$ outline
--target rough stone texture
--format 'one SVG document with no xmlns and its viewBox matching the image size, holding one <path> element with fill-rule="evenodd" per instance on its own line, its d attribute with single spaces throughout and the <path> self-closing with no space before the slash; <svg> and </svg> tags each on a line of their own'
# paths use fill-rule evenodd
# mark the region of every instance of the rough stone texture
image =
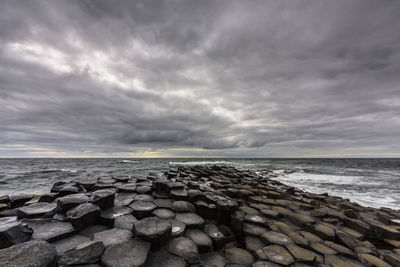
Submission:
<svg viewBox="0 0 400 267">
<path fill-rule="evenodd" d="M 41 217 L 42 216 L 48 217 L 52 217 L 54 214 L 57 207 L 57 203 L 51 203 L 39 202 L 41 203 L 36 203 L 31 205 L 20 208 L 17 212 L 18 216 L 18 219 L 27 218 Z"/>
<path fill-rule="evenodd" d="M 132 209 L 126 206 L 117 206 L 119 207 L 114 207 L 101 211 L 99 217 L 99 223 L 108 227 L 112 227 L 116 218 L 123 215 L 128 215 L 132 213 Z"/>
<path fill-rule="evenodd" d="M 259 259 L 272 261 L 272 262 L 280 264 L 286 266 L 288 266 L 294 262 L 294 259 L 284 247 L 277 245 L 270 245 L 272 246 L 267 246 L 257 251 L 256 253 L 259 258 Z"/>
<path fill-rule="evenodd" d="M 9 219 L 6 223 L 2 224 L 0 224 L 0 249 L 9 247 L 16 244 L 24 242 L 30 240 L 32 232 L 25 228 L 22 223 L 17 221 L 13 221 Z"/>
<path fill-rule="evenodd" d="M 98 190 L 93 192 L 92 199 L 93 203 L 97 205 L 103 210 L 110 208 L 112 208 L 114 204 L 116 190 L 114 189 L 101 189 L 103 190 Z"/>
<path fill-rule="evenodd" d="M 103 225 L 96 225 L 98 224 L 89 226 L 78 232 L 79 235 L 85 236 L 91 239 L 93 239 L 94 235 L 99 232 L 103 232 L 104 231 L 109 230 L 109 228 Z"/>
<path fill-rule="evenodd" d="M 362 263 L 366 266 L 371 267 L 390 267 L 391 265 L 380 259 L 379 258 L 369 254 L 358 254 L 358 257 L 361 263 Z"/>
<path fill-rule="evenodd" d="M 317 261 L 319 262 L 323 262 L 322 257 L 315 253 L 309 250 L 307 250 L 298 246 L 294 244 L 290 244 L 286 246 L 288 250 L 295 259 L 301 262 L 303 262 L 311 264 Z"/>
<path fill-rule="evenodd" d="M 34 196 L 33 194 L 20 194 L 16 195 L 13 195 L 9 196 L 10 207 L 13 208 L 21 206 L 25 203 L 31 200 Z"/>
<path fill-rule="evenodd" d="M 83 177 L 67 182 L 61 181 L 54 184 L 50 193 L 40 196 L 26 195 L 0 196 L 0 248 L 13 249 L 19 243 L 28 241 L 33 233 L 34 238 L 44 238 L 54 243 L 60 265 L 79 264 L 74 266 L 99 267 L 100 260 L 103 266 L 144 266 L 147 261 L 147 266 L 215 266 L 219 267 L 268 266 L 378 266 L 400 266 L 400 211 L 385 208 L 377 209 L 363 207 L 346 199 L 322 194 L 308 193 L 275 180 L 273 172 L 267 170 L 255 173 L 226 166 L 187 166 L 177 167 L 163 173 L 151 173 L 147 176 L 135 177 L 116 177 L 102 176 L 95 180 L 88 180 Z M 150 247 L 154 251 L 148 256 Z M 101 251 L 105 244 L 106 252 Z"/>
<path fill-rule="evenodd" d="M 150 216 L 152 212 L 156 207 L 157 206 L 153 203 L 149 201 L 143 201 L 135 200 L 130 206 L 130 208 L 132 208 L 134 216 L 139 219 L 144 218 Z"/>
<path fill-rule="evenodd" d="M 235 248 L 230 248 L 226 250 L 225 251 L 225 255 L 228 261 L 235 264 L 240 264 L 244 266 L 251 266 L 254 262 L 254 257 L 247 251 L 246 250 L 234 247 Z"/>
<path fill-rule="evenodd" d="M 187 238 L 183 237 L 178 237 L 173 239 L 168 242 L 167 247 L 168 252 L 181 257 L 185 259 L 188 263 L 193 264 L 198 263 L 200 258 L 199 259 L 199 254 L 198 249 L 195 243 L 191 240 Z"/>
<path fill-rule="evenodd" d="M 78 235 L 74 235 L 57 241 L 53 243 L 55 245 L 57 253 L 57 255 L 61 255 L 67 251 L 73 249 L 80 244 L 90 241 L 90 238 L 84 236 Z"/>
<path fill-rule="evenodd" d="M 186 261 L 182 258 L 174 255 L 170 253 L 165 250 L 159 250 L 161 251 L 154 252 L 149 255 L 146 267 L 186 267 L 187 265 Z"/>
<path fill-rule="evenodd" d="M 113 229 L 108 230 L 96 233 L 93 237 L 93 240 L 97 240 L 102 241 L 105 247 L 116 244 L 124 242 L 129 240 L 133 237 L 131 231 L 122 229 L 113 228 Z"/>
<path fill-rule="evenodd" d="M 101 258 L 101 262 L 104 266 L 111 267 L 141 267 L 145 265 L 150 249 L 150 243 L 145 241 L 135 240 L 130 240 L 117 244 L 115 244 L 106 248 Z"/>
<path fill-rule="evenodd" d="M 176 214 L 172 210 L 163 208 L 157 208 L 151 213 L 154 215 L 160 218 L 165 219 L 170 219 L 174 218 Z"/>
<path fill-rule="evenodd" d="M 44 240 L 48 242 L 54 242 L 56 241 L 67 237 L 73 235 L 74 231 L 72 224 L 65 222 L 54 221 L 43 225 L 41 226 L 35 231 L 34 232 L 32 236 L 33 239 L 39 239 Z"/>
<path fill-rule="evenodd" d="M 195 208 L 193 204 L 189 202 L 185 201 L 174 201 L 172 205 L 172 208 L 177 212 L 195 212 Z"/>
<path fill-rule="evenodd" d="M 208 252 L 212 250 L 213 249 L 213 245 L 212 240 L 207 234 L 200 230 L 196 229 L 187 229 L 184 236 L 192 240 L 197 246 L 200 253 Z"/>
<path fill-rule="evenodd" d="M 9 248 L 0 250 L 0 266 L 10 266 L 8 267 L 17 266 L 41 267 L 52 266 L 56 266 L 56 250 L 54 245 L 50 244 L 45 241 L 34 240 L 15 245 Z"/>
<path fill-rule="evenodd" d="M 168 222 L 171 224 L 172 228 L 171 232 L 171 236 L 175 237 L 183 235 L 184 232 L 186 228 L 186 225 L 183 223 L 174 219 L 168 219 Z"/>
<path fill-rule="evenodd" d="M 134 216 L 129 214 L 130 215 L 125 215 L 117 217 L 114 222 L 114 228 L 126 229 L 127 230 L 132 230 L 133 226 L 134 223 L 138 221 L 137 220 Z"/>
<path fill-rule="evenodd" d="M 150 217 L 137 221 L 133 226 L 133 231 L 136 237 L 138 237 L 151 243 L 152 249 L 155 249 L 160 247 L 167 242 L 171 235 L 172 227 L 170 223 L 166 220 L 155 217 Z"/>
<path fill-rule="evenodd" d="M 202 218 L 198 215 L 194 213 L 178 213 L 177 215 L 176 213 L 175 219 L 183 223 L 189 228 L 198 228 L 202 227 L 204 223 L 204 219 Z"/>
<path fill-rule="evenodd" d="M 74 208 L 69 210 L 66 214 L 71 223 L 77 232 L 85 228 L 90 225 L 95 224 L 100 214 L 100 208 L 97 206 L 91 203 L 84 203 L 79 205 Z"/>
<path fill-rule="evenodd" d="M 218 252 L 211 252 L 209 253 L 204 253 L 200 255 L 201 259 L 201 262 L 204 262 L 205 266 L 209 266 L 224 267 L 227 263 L 227 259 L 224 257 Z"/>
<path fill-rule="evenodd" d="M 365 266 L 362 264 L 354 260 L 344 257 L 332 255 L 325 255 L 324 263 L 329 266 L 336 267 L 360 267 Z"/>
<path fill-rule="evenodd" d="M 277 232 L 271 231 L 269 231 L 262 234 L 261 239 L 267 244 L 275 244 L 284 246 L 294 242 L 290 238 L 284 234 Z"/>
<path fill-rule="evenodd" d="M 254 237 L 249 236 L 245 237 L 245 245 L 246 249 L 252 252 L 254 252 L 258 250 L 259 249 L 263 248 L 265 245 L 259 238 L 255 237 Z"/>
<path fill-rule="evenodd" d="M 57 200 L 57 206 L 58 210 L 64 213 L 68 211 L 68 210 L 77 206 L 80 204 L 82 204 L 89 201 L 89 197 L 85 194 L 80 193 L 78 194 L 73 194 L 62 197 Z"/>
<path fill-rule="evenodd" d="M 59 265 L 71 265 L 86 264 L 93 263 L 97 262 L 100 258 L 104 250 L 104 246 L 102 242 L 98 241 L 89 241 L 78 245 L 78 246 L 73 249 L 67 251 L 60 256 L 58 260 Z"/>
</svg>

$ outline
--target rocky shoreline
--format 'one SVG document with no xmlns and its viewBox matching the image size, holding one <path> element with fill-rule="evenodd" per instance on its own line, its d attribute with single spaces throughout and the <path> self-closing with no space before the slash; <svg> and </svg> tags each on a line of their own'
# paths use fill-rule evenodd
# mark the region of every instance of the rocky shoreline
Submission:
<svg viewBox="0 0 400 267">
<path fill-rule="evenodd" d="M 195 166 L 176 168 L 162 174 L 151 173 L 146 177 L 101 177 L 96 180 L 86 180 L 78 179 L 71 182 L 56 182 L 49 193 L 39 196 L 27 194 L 0 197 L 0 266 L 175 266 L 214 266 L 218 267 L 251 266 L 257 267 L 270 266 L 400 266 L 400 211 L 384 208 L 379 209 L 364 207 L 345 199 L 324 194 L 311 194 L 283 184 L 268 176 L 224 166 Z"/>
</svg>

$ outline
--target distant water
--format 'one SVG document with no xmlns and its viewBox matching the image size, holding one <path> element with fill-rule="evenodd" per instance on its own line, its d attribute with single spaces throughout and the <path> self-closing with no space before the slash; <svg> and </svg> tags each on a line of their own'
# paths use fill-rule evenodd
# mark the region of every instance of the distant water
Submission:
<svg viewBox="0 0 400 267">
<path fill-rule="evenodd" d="M 94 178 L 113 175 L 144 176 L 151 172 L 161 172 L 182 165 L 210 165 L 215 164 L 233 166 L 240 169 L 248 169 L 257 171 L 268 170 L 274 170 L 277 179 L 289 185 L 294 186 L 310 192 L 319 193 L 327 192 L 331 195 L 340 196 L 367 206 L 379 207 L 384 206 L 400 210 L 400 159 L 0 159 L 0 195 L 20 193 L 41 193 L 48 192 L 55 181 L 66 181 L 80 177 Z"/>
</svg>

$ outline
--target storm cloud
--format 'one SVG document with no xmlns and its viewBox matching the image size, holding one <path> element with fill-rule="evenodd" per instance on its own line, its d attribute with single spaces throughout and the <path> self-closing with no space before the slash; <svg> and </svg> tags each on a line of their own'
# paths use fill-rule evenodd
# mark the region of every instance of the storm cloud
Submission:
<svg viewBox="0 0 400 267">
<path fill-rule="evenodd" d="M 146 1 L 83 0 L 69 1 L 29 1 L 0 1 L 0 157 L 138 156 L 281 157 L 400 156 L 400 1 L 353 0 L 255 1 L 194 0 Z"/>
</svg>

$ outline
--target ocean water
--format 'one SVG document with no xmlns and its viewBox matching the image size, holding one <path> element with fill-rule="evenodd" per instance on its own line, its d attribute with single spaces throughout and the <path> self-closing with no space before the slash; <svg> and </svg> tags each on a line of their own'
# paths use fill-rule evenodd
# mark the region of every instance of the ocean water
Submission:
<svg viewBox="0 0 400 267">
<path fill-rule="evenodd" d="M 350 199 L 362 205 L 376 207 L 388 207 L 400 210 L 400 159 L 0 159 L 0 195 L 22 193 L 32 193 L 41 194 L 49 191 L 53 183 L 57 181 L 66 181 L 80 177 L 94 178 L 113 175 L 144 176 L 151 172 L 161 172 L 178 166 L 199 165 L 211 165 L 215 164 L 231 166 L 241 169 L 248 169 L 256 171 L 273 170 L 276 179 L 285 183 L 313 193 L 325 193 Z"/>
</svg>

